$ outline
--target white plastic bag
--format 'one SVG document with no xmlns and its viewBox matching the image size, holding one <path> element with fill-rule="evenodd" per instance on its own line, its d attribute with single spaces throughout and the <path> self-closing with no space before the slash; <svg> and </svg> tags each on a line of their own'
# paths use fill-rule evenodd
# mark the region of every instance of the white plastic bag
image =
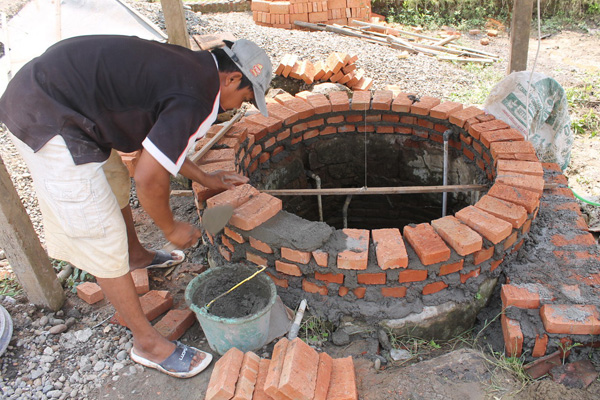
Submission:
<svg viewBox="0 0 600 400">
<path fill-rule="evenodd" d="M 527 138 L 527 133 L 529 129 L 529 141 L 534 145 L 538 158 L 543 162 L 556 162 L 564 171 L 570 162 L 570 154 L 573 143 L 573 137 L 570 126 L 570 119 L 565 91 L 557 81 L 540 73 L 534 73 L 531 80 L 528 109 L 530 118 L 526 117 L 528 82 L 532 73 L 528 70 L 510 74 L 493 88 L 484 105 L 484 109 L 488 112 L 520 132 Z"/>
</svg>

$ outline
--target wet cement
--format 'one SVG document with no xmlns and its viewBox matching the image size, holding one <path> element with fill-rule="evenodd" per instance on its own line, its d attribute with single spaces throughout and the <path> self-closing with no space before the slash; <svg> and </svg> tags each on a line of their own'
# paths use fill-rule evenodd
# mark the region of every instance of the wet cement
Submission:
<svg viewBox="0 0 600 400">
<path fill-rule="evenodd" d="M 241 318 L 256 314 L 267 306 L 271 296 L 271 292 L 269 284 L 263 280 L 260 274 L 246 282 L 228 294 L 220 298 L 211 305 L 207 312 L 213 315 L 224 318 Z M 230 267 L 221 269 L 221 274 L 212 276 L 205 281 L 200 283 L 192 297 L 193 303 L 202 309 L 206 304 L 256 272 L 256 269 L 244 267 Z"/>
</svg>

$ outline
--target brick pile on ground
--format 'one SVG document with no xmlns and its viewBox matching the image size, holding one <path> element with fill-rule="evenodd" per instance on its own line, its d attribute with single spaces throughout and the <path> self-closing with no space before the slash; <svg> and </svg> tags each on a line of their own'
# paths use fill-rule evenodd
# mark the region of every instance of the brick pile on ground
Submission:
<svg viewBox="0 0 600 400">
<path fill-rule="evenodd" d="M 233 347 L 219 359 L 215 364 L 207 390 L 205 400 L 282 400 L 286 399 L 301 400 L 358 400 L 358 395 L 353 361 L 351 357 L 333 359 L 327 354 L 318 352 L 298 338 L 290 341 L 284 337 L 275 345 L 271 359 L 262 359 L 253 352 L 245 352 Z"/>
<path fill-rule="evenodd" d="M 350 19 L 365 21 L 369 20 L 371 12 L 371 0 L 323 0 L 319 1 L 299 0 L 281 1 L 259 0 L 253 0 L 251 4 L 251 8 L 253 15 L 253 19 L 257 25 L 268 26 L 278 28 L 291 29 L 296 28 L 293 22 L 298 21 L 316 23 L 339 24 L 346 25 Z"/>
<path fill-rule="evenodd" d="M 354 90 L 369 90 L 373 84 L 373 80 L 365 75 L 365 71 L 357 67 L 356 62 L 358 57 L 343 53 L 333 52 L 328 56 L 326 60 L 320 60 L 314 63 L 308 60 L 300 60 L 298 56 L 293 54 L 285 54 L 275 71 L 276 75 L 302 80 L 307 84 L 311 84 L 318 81 L 326 82 L 327 81 L 343 84 Z"/>
</svg>

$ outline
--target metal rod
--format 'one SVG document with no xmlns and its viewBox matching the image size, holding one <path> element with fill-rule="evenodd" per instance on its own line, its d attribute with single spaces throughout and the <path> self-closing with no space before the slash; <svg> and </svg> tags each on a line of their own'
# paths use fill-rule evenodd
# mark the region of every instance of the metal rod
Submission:
<svg viewBox="0 0 600 400">
<path fill-rule="evenodd" d="M 316 181 L 316 185 L 318 190 L 322 189 L 321 188 L 321 181 L 320 177 L 313 172 L 311 171 L 306 171 L 306 174 L 310 177 Z M 323 217 L 322 200 L 322 196 L 318 194 L 318 200 L 319 220 L 321 222 L 323 222 Z"/>
<path fill-rule="evenodd" d="M 343 226 L 345 230 L 348 226 L 347 221 L 347 216 L 348 210 L 352 197 L 352 195 L 348 195 L 344 203 L 343 210 Z"/>
<path fill-rule="evenodd" d="M 283 189 L 261 190 L 261 192 L 276 196 L 307 195 L 371 195 L 394 194 L 407 194 L 430 193 L 452 192 L 475 191 L 486 191 L 490 187 L 486 185 L 480 185 L 471 184 L 467 185 L 430 186 L 385 187 L 353 188 L 307 189 Z"/>
<path fill-rule="evenodd" d="M 448 182 L 447 176 L 448 174 L 448 145 L 449 135 L 453 132 L 449 129 L 444 132 L 443 137 L 444 141 L 443 152 L 443 186 L 446 187 Z M 447 207 L 447 192 L 443 192 L 442 197 L 442 217 L 446 217 Z"/>
</svg>

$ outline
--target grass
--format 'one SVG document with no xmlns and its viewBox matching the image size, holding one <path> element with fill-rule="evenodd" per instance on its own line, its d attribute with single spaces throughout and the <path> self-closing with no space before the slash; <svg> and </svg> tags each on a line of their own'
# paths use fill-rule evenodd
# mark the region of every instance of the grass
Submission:
<svg viewBox="0 0 600 400">
<path fill-rule="evenodd" d="M 489 67 L 485 65 L 473 63 L 468 63 L 464 64 L 458 63 L 459 67 L 473 74 L 475 77 L 473 85 L 465 86 L 460 90 L 453 93 L 449 96 L 451 100 L 465 104 L 482 105 L 485 101 L 493 87 L 504 78 L 504 74 L 496 68 Z"/>
<path fill-rule="evenodd" d="M 298 336 L 309 345 L 322 346 L 330 337 L 333 326 L 330 322 L 313 315 L 305 316 L 300 328 Z"/>
<path fill-rule="evenodd" d="M 23 290 L 21 286 L 15 278 L 11 276 L 4 279 L 0 280 L 0 294 L 5 296 L 14 297 L 23 293 Z"/>
<path fill-rule="evenodd" d="M 565 89 L 568 103 L 571 114 L 572 129 L 575 134 L 580 135 L 588 135 L 595 138 L 600 132 L 600 98 L 598 88 L 600 85 L 600 72 L 592 74 L 588 74 L 583 84 Z"/>
</svg>

